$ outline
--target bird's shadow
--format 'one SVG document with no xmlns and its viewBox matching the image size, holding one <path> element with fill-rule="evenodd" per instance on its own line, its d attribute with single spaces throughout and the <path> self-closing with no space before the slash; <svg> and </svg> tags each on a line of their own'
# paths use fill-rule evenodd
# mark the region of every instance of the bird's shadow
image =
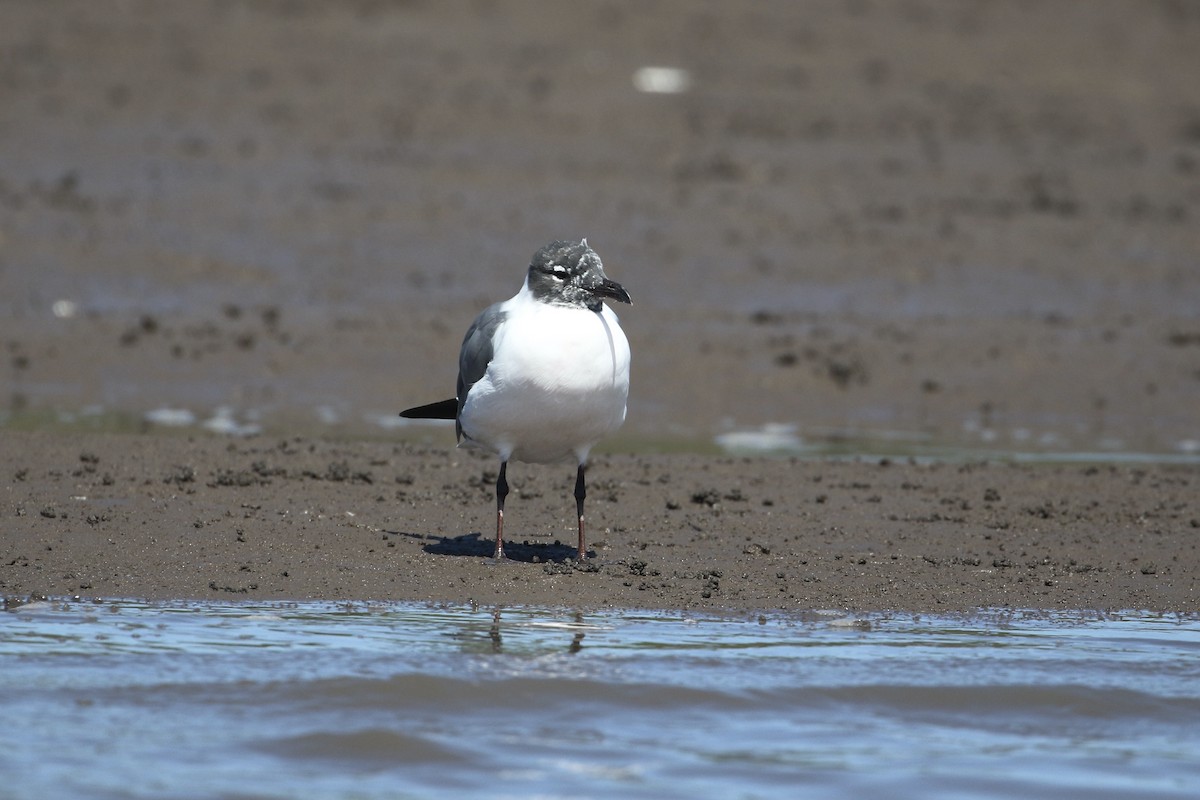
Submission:
<svg viewBox="0 0 1200 800">
<path fill-rule="evenodd" d="M 386 531 L 389 536 L 400 536 L 423 541 L 422 548 L 425 552 L 436 555 L 459 556 L 491 558 L 494 554 L 495 544 L 493 539 L 476 532 L 453 536 L 442 536 L 410 532 Z M 561 563 L 577 559 L 577 548 L 558 541 L 551 543 L 532 543 L 505 540 L 504 549 L 507 560 L 528 563 Z"/>
</svg>

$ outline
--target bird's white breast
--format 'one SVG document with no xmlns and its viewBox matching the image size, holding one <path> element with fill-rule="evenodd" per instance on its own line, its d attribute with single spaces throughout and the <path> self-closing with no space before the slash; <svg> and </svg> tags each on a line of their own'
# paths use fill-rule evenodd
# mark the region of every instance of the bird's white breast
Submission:
<svg viewBox="0 0 1200 800">
<path fill-rule="evenodd" d="M 507 316 L 495 333 L 493 357 L 483 378 L 470 391 L 460 417 L 466 436 L 499 452 L 502 458 L 548 463 L 573 456 L 582 461 L 596 442 L 619 427 L 625 418 L 628 391 L 630 356 L 629 345 L 615 314 L 605 305 L 599 312 L 538 302 L 524 290 L 502 306 Z"/>
</svg>

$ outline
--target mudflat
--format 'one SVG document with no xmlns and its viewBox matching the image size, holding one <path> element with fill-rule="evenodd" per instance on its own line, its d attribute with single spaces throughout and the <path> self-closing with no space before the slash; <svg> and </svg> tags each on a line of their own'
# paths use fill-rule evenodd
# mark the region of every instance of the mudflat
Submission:
<svg viewBox="0 0 1200 800">
<path fill-rule="evenodd" d="M 1192 3 L 1103 0 L 1085 3 L 550 3 L 187 2 L 6 3 L 0 45 L 0 583 L 4 594 L 363 598 L 729 609 L 838 607 L 938 610 L 993 606 L 1194 611 L 1200 420 L 1200 106 L 1194 101 L 1200 14 Z M 397 410 L 450 396 L 461 335 L 480 308 L 516 293 L 531 253 L 550 240 L 587 237 L 635 302 L 619 310 L 634 354 L 629 420 L 590 471 L 594 560 L 574 563 L 569 469 L 513 466 L 509 506 L 513 563 L 490 564 L 492 460 L 456 450 L 446 428 L 398 427 Z M 736 446 L 874 454 L 857 462 L 731 456 Z M 946 452 L 951 461 L 914 465 L 905 456 Z M 213 438 L 206 428 L 258 436 Z M 1030 453 L 1058 464 L 1014 463 Z"/>
<path fill-rule="evenodd" d="M 635 302 L 618 310 L 634 351 L 630 416 L 616 449 L 710 445 L 715 436 L 787 432 L 808 446 L 890 436 L 934 447 L 1193 454 L 1200 452 L 1200 113 L 1194 83 L 1200 16 L 1193 4 L 1134 0 L 1075 3 L 641 3 L 131 2 L 66 1 L 5 6 L 0 59 L 0 418 L 32 426 L 63 415 L 138 425 L 145 419 L 232 421 L 234 428 L 392 436 L 398 409 L 450 395 L 462 332 L 484 305 L 515 295 L 532 252 L 551 240 L 587 237 Z M 645 81 L 645 68 L 669 69 L 674 81 Z"/>
<path fill-rule="evenodd" d="M 14 598 L 32 594 L 227 599 L 389 599 L 463 603 L 749 611 L 760 609 L 947 612 L 988 608 L 1200 611 L 1200 468 L 1192 466 L 953 464 L 706 457 L 693 455 L 601 456 L 590 470 L 591 559 L 575 559 L 571 467 L 512 465 L 506 519 L 509 560 L 492 561 L 495 461 L 462 450 L 296 438 L 231 440 L 210 436 L 75 435 L 0 433 L 3 535 L 0 539 L 0 592 Z"/>
</svg>

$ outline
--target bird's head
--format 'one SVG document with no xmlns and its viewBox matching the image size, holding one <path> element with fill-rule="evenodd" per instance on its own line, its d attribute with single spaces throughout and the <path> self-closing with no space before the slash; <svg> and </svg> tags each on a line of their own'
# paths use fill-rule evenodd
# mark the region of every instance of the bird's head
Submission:
<svg viewBox="0 0 1200 800">
<path fill-rule="evenodd" d="M 530 291 L 538 301 L 599 311 L 605 298 L 631 304 L 630 295 L 620 284 L 606 277 L 600 258 L 585 239 L 578 243 L 556 241 L 540 249 L 534 254 L 528 271 L 527 282 Z"/>
</svg>

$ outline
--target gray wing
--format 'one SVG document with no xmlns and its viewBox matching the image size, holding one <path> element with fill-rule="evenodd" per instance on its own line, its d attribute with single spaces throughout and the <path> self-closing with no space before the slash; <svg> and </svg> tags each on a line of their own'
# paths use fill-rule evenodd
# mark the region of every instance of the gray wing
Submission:
<svg viewBox="0 0 1200 800">
<path fill-rule="evenodd" d="M 459 417 L 471 387 L 483 377 L 493 357 L 493 336 L 508 314 L 499 307 L 503 304 L 497 303 L 485 309 L 472 324 L 465 335 L 460 352 L 459 367 L 456 389 Z M 460 440 L 462 435 L 461 422 L 456 421 L 456 434 Z"/>
</svg>

